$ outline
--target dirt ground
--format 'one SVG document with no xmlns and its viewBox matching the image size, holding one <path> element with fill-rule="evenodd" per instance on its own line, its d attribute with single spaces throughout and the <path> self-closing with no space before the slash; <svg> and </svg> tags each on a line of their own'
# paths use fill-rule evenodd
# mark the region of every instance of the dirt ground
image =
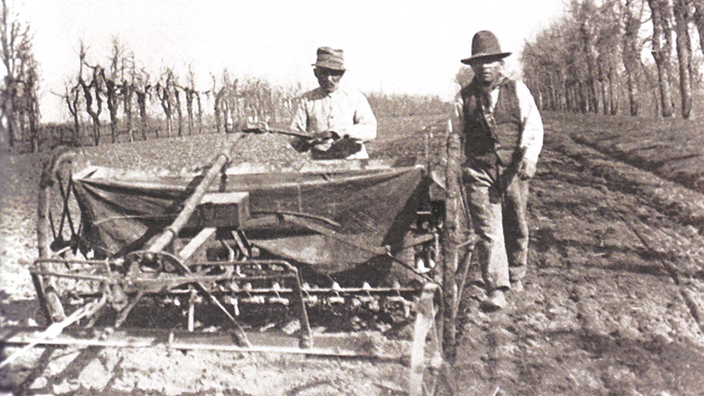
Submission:
<svg viewBox="0 0 704 396">
<path fill-rule="evenodd" d="M 441 378 L 445 394 L 482 395 L 704 395 L 704 271 L 704 195 L 654 173 L 626 164 L 627 160 L 585 139 L 572 139 L 569 132 L 577 129 L 572 119 L 546 113 L 546 140 L 537 175 L 531 186 L 532 200 L 529 207 L 531 230 L 530 268 L 523 292 L 510 294 L 508 309 L 485 314 L 478 306 L 484 296 L 476 267 L 465 290 L 457 357 L 447 365 Z M 0 389 L 7 394 L 60 395 L 404 395 L 408 368 L 396 363 L 359 360 L 310 358 L 300 356 L 190 351 L 186 353 L 159 348 L 142 349 L 78 348 L 37 348 L 0 373 Z M 34 295 L 26 268 L 36 256 L 35 218 L 39 163 L 37 155 L 2 156 L 0 167 L 3 194 L 0 199 L 0 326 L 27 324 L 35 308 Z M 385 134 L 369 147 L 373 157 L 407 137 Z M 701 157 L 687 160 L 704 170 Z M 266 144 L 283 144 L 274 136 Z"/>
</svg>

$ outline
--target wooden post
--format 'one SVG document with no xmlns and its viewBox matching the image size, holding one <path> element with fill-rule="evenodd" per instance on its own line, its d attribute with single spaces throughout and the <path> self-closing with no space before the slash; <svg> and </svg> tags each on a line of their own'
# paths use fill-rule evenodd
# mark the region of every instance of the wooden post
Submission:
<svg viewBox="0 0 704 396">
<path fill-rule="evenodd" d="M 447 151 L 446 186 L 447 198 L 445 202 L 445 218 L 443 232 L 443 250 L 444 260 L 443 283 L 444 315 L 445 319 L 443 329 L 443 335 L 445 350 L 448 355 L 454 355 L 456 332 L 456 320 L 457 312 L 454 308 L 459 297 L 456 278 L 459 264 L 459 246 L 462 242 L 461 222 L 459 217 L 462 213 L 462 201 L 461 197 L 462 189 L 460 182 L 461 143 L 459 135 L 452 132 L 452 125 L 448 120 L 447 133 Z"/>
</svg>

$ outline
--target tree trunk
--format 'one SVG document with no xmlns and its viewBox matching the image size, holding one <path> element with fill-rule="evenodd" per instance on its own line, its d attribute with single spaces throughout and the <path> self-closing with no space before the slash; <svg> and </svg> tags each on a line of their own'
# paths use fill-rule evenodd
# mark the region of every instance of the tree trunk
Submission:
<svg viewBox="0 0 704 396">
<path fill-rule="evenodd" d="M 667 0 L 647 0 L 651 11 L 651 17 L 653 26 L 652 49 L 652 54 L 657 68 L 658 76 L 658 85 L 660 93 L 660 101 L 662 112 L 662 117 L 667 118 L 672 117 L 674 112 L 672 105 L 673 101 L 670 89 L 670 52 L 668 52 L 667 39 L 663 44 L 663 40 L 669 31 L 665 29 L 666 24 L 665 10 Z"/>
<path fill-rule="evenodd" d="M 14 147 L 16 143 L 19 130 L 19 126 L 17 122 L 15 107 L 15 100 L 17 96 L 17 82 L 9 76 L 5 76 L 6 89 L 4 90 L 5 98 L 3 98 L 4 106 L 4 111 L 7 118 L 8 140 L 9 147 Z"/>
<path fill-rule="evenodd" d="M 609 101 L 610 103 L 610 115 L 617 115 L 619 107 L 619 96 L 617 93 L 616 84 L 614 84 L 615 76 L 615 70 L 611 69 L 608 76 L 608 83 L 610 95 Z"/>
<path fill-rule="evenodd" d="M 691 18 L 689 7 L 688 0 L 674 0 L 674 13 L 676 24 L 676 47 L 678 56 L 680 89 L 682 112 L 682 117 L 686 119 L 690 118 L 692 109 L 692 47 L 688 29 L 689 22 Z"/>
<path fill-rule="evenodd" d="M 547 83 L 547 98 L 545 106 L 551 110 L 555 110 L 555 88 L 554 81 L 553 77 L 551 73 L 546 73 L 546 77 L 544 81 L 548 82 Z"/>
<path fill-rule="evenodd" d="M 198 134 L 202 134 L 203 120 L 203 109 L 200 94 L 199 92 L 195 92 L 197 107 Z"/>
<path fill-rule="evenodd" d="M 123 109 L 124 113 L 129 143 L 134 141 L 134 134 L 132 122 L 132 99 L 134 95 L 135 89 L 133 84 L 128 83 L 124 79 L 122 83 L 123 105 Z"/>
<path fill-rule="evenodd" d="M 40 132 L 38 124 L 38 106 L 34 101 L 30 99 L 31 103 L 30 106 L 31 106 L 28 112 L 29 123 L 30 145 L 31 152 L 34 153 L 39 151 L 39 144 Z"/>
<path fill-rule="evenodd" d="M 672 57 L 675 47 L 673 40 L 673 34 L 675 31 L 675 26 L 672 2 L 674 0 L 661 0 L 663 7 L 663 22 L 664 44 L 663 48 L 664 52 L 667 56 L 665 64 L 671 88 L 670 97 L 670 105 L 673 110 L 673 114 L 674 116 L 675 102 L 672 90 L 672 85 L 675 84 L 676 77 L 675 66 Z"/>
<path fill-rule="evenodd" d="M 31 77 L 26 83 L 26 112 L 28 119 L 29 133 L 31 152 L 33 153 L 39 151 L 40 128 L 39 127 L 39 117 L 40 117 L 38 100 L 35 94 L 36 92 L 35 80 Z"/>
<path fill-rule="evenodd" d="M 639 86 L 639 57 L 640 51 L 638 47 L 638 35 L 641 25 L 640 18 L 634 15 L 631 9 L 632 0 L 627 0 L 624 10 L 624 33 L 622 47 L 622 59 L 626 74 L 626 88 L 628 93 L 630 116 L 637 116 L 640 111 Z"/>
<path fill-rule="evenodd" d="M 172 105 L 170 97 L 170 94 L 167 83 L 167 86 L 163 86 L 157 85 L 157 89 L 156 91 L 160 101 L 165 114 L 167 131 L 167 137 L 171 138 L 172 132 L 171 118 L 172 112 Z"/>
<path fill-rule="evenodd" d="M 102 101 L 100 98 L 99 91 L 96 87 L 97 108 L 93 110 L 93 95 L 90 90 L 95 82 L 94 80 L 90 85 L 86 84 L 84 80 L 80 77 L 79 82 L 83 90 L 86 103 L 86 110 L 91 118 L 93 125 L 93 137 L 95 145 L 99 145 L 100 137 L 100 121 L 99 117 L 101 110 L 102 105 Z"/>
<path fill-rule="evenodd" d="M 78 145 L 80 140 L 80 126 L 78 114 L 79 109 L 78 108 L 79 97 L 78 91 L 79 85 L 76 85 L 67 93 L 65 98 L 67 105 L 69 111 L 72 117 L 74 125 L 74 129 L 71 143 L 74 145 Z"/>
<path fill-rule="evenodd" d="M 656 76 L 653 76 L 652 72 L 648 68 L 641 60 L 640 62 L 641 68 L 647 84 L 647 91 L 651 93 L 652 96 L 651 101 L 653 106 L 653 110 L 652 115 L 657 116 L 661 114 L 660 107 L 661 103 L 660 98 L 658 91 L 659 84 Z"/>
<path fill-rule="evenodd" d="M 118 138 L 117 135 L 117 126 L 118 120 L 117 113 L 119 104 L 117 96 L 117 90 L 116 85 L 114 81 L 103 77 L 106 85 L 106 101 L 109 113 L 110 119 L 111 141 L 112 143 L 116 143 Z"/>
<path fill-rule="evenodd" d="M 215 95 L 214 106 L 214 110 L 216 125 L 216 129 L 217 133 L 221 133 L 222 129 L 221 119 L 222 109 L 224 106 L 224 102 L 225 102 L 224 98 L 226 91 L 226 87 L 222 87 Z"/>
<path fill-rule="evenodd" d="M 175 85 L 173 85 L 174 103 L 176 109 L 178 124 L 178 136 L 182 136 L 183 132 L 183 114 L 181 104 L 180 93 L 179 88 Z"/>
<path fill-rule="evenodd" d="M 194 120 L 193 103 L 195 91 L 191 88 L 185 88 L 184 90 L 185 94 L 188 125 L 188 134 L 191 135 L 193 134 L 194 126 Z"/>
<path fill-rule="evenodd" d="M 587 106 L 586 111 L 590 111 L 598 114 L 599 110 L 598 102 L 597 71 L 597 52 L 595 42 L 597 38 L 597 34 L 591 26 L 591 21 L 585 20 L 580 27 L 580 31 L 582 35 L 582 41 L 584 54 L 586 59 L 587 73 L 587 77 L 586 81 L 588 90 L 587 97 Z"/>
<path fill-rule="evenodd" d="M 580 103 L 580 111 L 585 114 L 589 112 L 590 106 L 589 108 L 590 102 L 590 92 L 588 84 L 579 82 L 578 85 L 578 89 L 580 97 L 579 99 Z"/>
<path fill-rule="evenodd" d="M 605 83 L 606 77 L 606 73 L 603 69 L 599 71 L 600 77 L 600 86 L 601 90 L 602 110 L 602 115 L 608 115 L 610 110 L 610 106 L 611 106 L 609 98 L 610 97 L 609 90 L 609 86 Z"/>
<path fill-rule="evenodd" d="M 147 139 L 147 127 L 148 129 L 147 117 L 146 104 L 148 91 L 151 86 L 146 86 L 142 92 L 138 89 L 134 89 L 137 96 L 137 102 L 139 110 L 141 123 L 141 128 L 142 138 L 145 142 Z M 158 130 L 155 135 L 158 139 Z"/>
</svg>

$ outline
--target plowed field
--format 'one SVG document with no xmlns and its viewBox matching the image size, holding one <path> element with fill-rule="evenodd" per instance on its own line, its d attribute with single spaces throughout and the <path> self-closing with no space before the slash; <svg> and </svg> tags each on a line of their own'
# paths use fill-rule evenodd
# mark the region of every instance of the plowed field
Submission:
<svg viewBox="0 0 704 396">
<path fill-rule="evenodd" d="M 485 294 L 475 265 L 463 297 L 458 353 L 443 372 L 444 394 L 464 395 L 704 395 L 704 231 L 704 214 L 702 122 L 682 121 L 634 121 L 629 118 L 544 114 L 547 135 L 537 174 L 531 185 L 532 199 L 529 206 L 531 230 L 530 268 L 523 292 L 510 294 L 507 309 L 487 314 L 478 307 Z M 48 395 L 403 395 L 408 368 L 396 363 L 197 351 L 185 353 L 158 348 L 139 350 L 101 348 L 36 348 L 0 373 L 0 388 L 8 394 Z M 36 256 L 35 215 L 40 162 L 46 154 L 7 156 L 0 158 L 0 292 L 1 326 L 29 323 L 36 306 L 27 267 Z M 223 143 L 222 137 L 205 136 L 84 149 L 84 157 L 94 163 L 173 171 L 209 161 Z M 372 157 L 417 152 L 424 144 L 421 129 L 441 118 L 380 119 L 380 137 L 368 147 Z M 248 141 L 238 160 L 266 159 L 268 155 L 293 161 L 303 160 L 280 135 L 262 135 Z"/>
</svg>

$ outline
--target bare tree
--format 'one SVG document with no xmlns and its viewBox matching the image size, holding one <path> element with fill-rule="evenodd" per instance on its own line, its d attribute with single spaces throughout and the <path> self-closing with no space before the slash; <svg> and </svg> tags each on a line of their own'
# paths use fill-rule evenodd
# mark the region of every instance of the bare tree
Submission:
<svg viewBox="0 0 704 396">
<path fill-rule="evenodd" d="M 66 104 L 74 124 L 73 133 L 71 137 L 71 143 L 77 146 L 80 142 L 80 120 L 79 116 L 80 96 L 80 85 L 75 83 L 72 87 L 70 81 L 65 81 L 65 92 L 62 97 Z"/>
<path fill-rule="evenodd" d="M 151 76 L 143 69 L 138 73 L 133 73 L 133 82 L 131 86 L 137 97 L 137 103 L 139 111 L 141 123 L 140 127 L 143 140 L 147 140 L 148 121 L 147 102 L 150 90 L 152 86 L 149 81 Z M 158 129 L 155 128 L 156 139 L 158 136 Z"/>
<path fill-rule="evenodd" d="M 121 86 L 121 93 L 123 101 L 123 110 L 129 143 L 135 140 L 134 136 L 133 119 L 133 100 L 135 93 L 135 88 L 136 72 L 135 68 L 134 55 L 131 54 L 127 57 L 123 58 L 123 66 L 122 68 L 123 72 Z M 127 81 L 128 77 L 130 81 Z"/>
<path fill-rule="evenodd" d="M 203 109 L 200 92 L 196 91 L 195 90 L 195 94 L 197 109 L 198 134 L 202 134 L 203 130 Z"/>
<path fill-rule="evenodd" d="M 227 121 L 228 115 L 228 110 L 226 97 L 229 90 L 229 76 L 226 69 L 223 73 L 223 86 L 219 89 L 217 89 L 217 81 L 214 75 L 212 77 L 213 83 L 213 87 L 212 91 L 214 96 L 214 116 L 216 124 L 216 132 L 221 134 L 223 127 L 223 122 L 225 132 L 228 131 Z"/>
<path fill-rule="evenodd" d="M 160 102 L 166 118 L 167 133 L 167 137 L 172 137 L 172 116 L 174 105 L 173 93 L 171 88 L 174 83 L 174 74 L 172 68 L 167 68 L 165 72 L 162 75 L 161 81 L 157 83 L 155 92 Z"/>
<path fill-rule="evenodd" d="M 666 118 L 674 116 L 672 93 L 670 92 L 671 79 L 670 55 L 672 50 L 671 42 L 668 38 L 671 32 L 669 29 L 668 12 L 669 5 L 668 0 L 647 0 L 651 11 L 651 16 L 653 28 L 652 45 L 652 50 L 651 52 L 657 66 L 658 78 L 662 116 Z"/>
<path fill-rule="evenodd" d="M 26 119 L 29 127 L 23 129 L 29 132 L 30 146 L 30 151 L 35 152 L 39 150 L 39 121 L 40 114 L 39 103 L 37 94 L 38 82 L 38 64 L 31 54 L 31 47 L 20 57 L 24 60 L 22 73 L 23 79 L 22 106 L 21 119 Z"/>
<path fill-rule="evenodd" d="M 191 135 L 193 134 L 194 124 L 194 117 L 193 102 L 197 92 L 195 89 L 195 74 L 192 69 L 192 65 L 189 65 L 188 68 L 187 80 L 187 84 L 185 87 L 181 87 L 184 92 L 186 101 L 186 107 L 188 122 L 188 134 Z"/>
<path fill-rule="evenodd" d="M 181 89 L 178 84 L 175 78 L 171 85 L 173 96 L 174 101 L 173 106 L 176 110 L 177 116 L 177 120 L 178 136 L 182 136 L 183 132 L 183 114 L 181 102 Z"/>
<path fill-rule="evenodd" d="M 0 87 L 0 121 L 4 120 L 7 130 L 7 140 L 10 147 L 14 147 L 18 140 L 23 140 L 28 134 L 33 152 L 38 149 L 38 134 L 39 110 L 37 94 L 38 84 L 38 65 L 34 57 L 32 46 L 32 36 L 30 26 L 22 22 L 6 0 L 2 0 L 2 8 L 0 12 L 0 57 L 5 68 L 6 74 Z"/>
<path fill-rule="evenodd" d="M 674 14 L 675 18 L 676 46 L 679 68 L 679 73 L 680 91 L 682 111 L 682 117 L 686 119 L 690 118 L 692 110 L 692 48 L 691 39 L 689 33 L 689 23 L 692 18 L 689 0 L 674 0 Z"/>
<path fill-rule="evenodd" d="M 626 0 L 622 12 L 623 27 L 624 31 L 622 41 L 622 59 L 626 74 L 626 87 L 628 95 L 630 115 L 634 116 L 638 115 L 640 110 L 639 89 L 640 71 L 639 73 L 640 55 L 641 49 L 639 45 L 638 35 L 642 24 L 641 20 L 643 9 L 643 3 L 640 3 L 636 0 Z"/>
<path fill-rule="evenodd" d="M 222 80 L 223 86 L 216 96 L 216 101 L 219 101 L 224 131 L 226 134 L 231 132 L 229 120 L 234 120 L 236 107 L 234 97 L 237 91 L 237 79 L 233 83 L 230 77 L 229 72 L 226 68 L 223 72 Z"/>
<path fill-rule="evenodd" d="M 119 87 L 115 80 L 105 75 L 105 69 L 100 68 L 101 73 L 101 77 L 105 84 L 106 102 L 110 119 L 111 140 L 112 144 L 117 142 L 117 134 L 118 118 L 117 114 L 119 107 L 119 101 L 118 97 Z"/>
<path fill-rule="evenodd" d="M 209 92 L 213 95 L 213 107 L 215 124 L 217 133 L 221 133 L 220 114 L 220 107 L 219 100 L 218 96 L 219 92 L 217 89 L 217 80 L 215 76 L 211 74 L 212 84 L 212 88 Z"/>
<path fill-rule="evenodd" d="M 120 42 L 118 38 L 114 37 L 112 41 L 112 47 L 110 59 L 110 66 L 107 75 L 105 69 L 101 67 L 101 77 L 105 87 L 106 102 L 108 109 L 110 118 L 111 140 L 113 144 L 118 141 L 118 112 L 120 104 L 120 95 L 122 91 L 121 81 L 124 79 L 125 71 L 124 69 L 125 65 L 124 61 L 126 51 L 124 47 Z"/>
<path fill-rule="evenodd" d="M 101 137 L 100 126 L 101 128 L 100 115 L 102 112 L 102 107 L 104 91 L 101 79 L 102 73 L 102 68 L 100 65 L 90 66 L 86 61 L 86 48 L 82 41 L 80 45 L 79 57 L 80 61 L 79 78 L 78 82 L 83 91 L 86 105 L 86 110 L 92 120 L 93 126 L 93 137 L 95 145 L 98 145 Z M 93 70 L 90 83 L 86 82 L 83 77 L 83 65 Z M 95 99 L 95 109 L 93 105 Z"/>
<path fill-rule="evenodd" d="M 682 117 L 691 117 L 693 90 L 699 77 L 695 63 L 701 61 L 691 53 L 692 42 L 689 33 L 689 25 L 700 16 L 702 24 L 701 34 L 704 30 L 704 15 L 698 13 L 704 10 L 704 0 L 646 0 L 599 0 L 572 0 L 569 14 L 536 36 L 535 40 L 525 45 L 522 57 L 524 78 L 542 108 L 548 109 L 616 114 L 624 104 L 634 116 L 642 113 L 642 100 L 648 100 L 662 117 L 672 117 L 675 112 L 674 95 L 678 90 L 682 97 Z M 654 63 L 646 64 L 640 55 L 646 42 L 651 44 Z M 646 9 L 650 11 L 653 32 L 647 38 L 641 35 L 648 30 L 643 27 Z M 674 50 L 678 56 L 679 70 L 675 69 Z M 655 100 L 651 100 L 646 94 L 652 94 Z"/>
<path fill-rule="evenodd" d="M 601 91 L 602 113 L 605 115 L 617 115 L 619 108 L 619 91 L 616 87 L 620 84 L 619 77 L 622 65 L 620 58 L 621 46 L 621 39 L 624 33 L 622 27 L 619 22 L 618 7 L 618 3 L 613 1 L 606 1 L 597 11 L 597 16 L 594 18 L 597 26 L 597 33 L 596 48 L 598 52 L 597 60 L 598 70 L 598 80 Z"/>
<path fill-rule="evenodd" d="M 592 0 L 585 0 L 579 7 L 576 13 L 579 25 L 579 38 L 581 43 L 587 72 L 586 81 L 586 85 L 588 89 L 587 100 L 588 108 L 585 110 L 598 113 L 599 109 L 599 102 L 597 92 L 597 71 L 598 73 L 597 61 L 598 53 L 596 47 L 596 41 L 598 37 L 597 28 L 596 24 L 594 20 L 597 8 Z"/>
</svg>

